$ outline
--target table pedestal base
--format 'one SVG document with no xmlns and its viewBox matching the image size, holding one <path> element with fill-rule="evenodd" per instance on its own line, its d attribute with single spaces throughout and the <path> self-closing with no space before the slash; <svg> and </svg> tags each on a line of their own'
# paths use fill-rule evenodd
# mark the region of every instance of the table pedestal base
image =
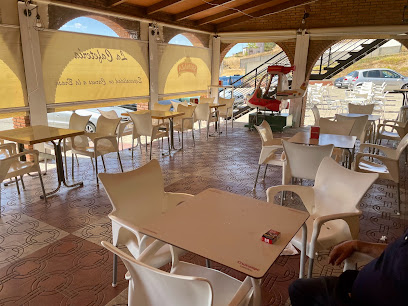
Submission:
<svg viewBox="0 0 408 306">
<path fill-rule="evenodd" d="M 61 150 L 61 143 L 62 139 L 60 139 L 56 145 L 55 141 L 51 141 L 54 147 L 56 161 L 56 165 L 58 178 L 58 185 L 56 189 L 50 192 L 46 193 L 47 197 L 51 195 L 57 193 L 60 188 L 62 183 L 67 187 L 71 188 L 78 187 L 82 187 L 84 182 L 80 182 L 72 184 L 71 185 L 66 182 L 65 178 L 63 160 Z M 40 198 L 44 198 L 43 194 L 42 196 L 41 194 Z"/>
</svg>

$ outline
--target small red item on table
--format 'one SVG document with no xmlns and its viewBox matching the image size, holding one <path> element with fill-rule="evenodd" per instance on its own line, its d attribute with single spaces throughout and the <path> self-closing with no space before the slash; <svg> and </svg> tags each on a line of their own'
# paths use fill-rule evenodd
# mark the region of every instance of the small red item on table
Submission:
<svg viewBox="0 0 408 306">
<path fill-rule="evenodd" d="M 320 127 L 318 126 L 312 126 L 310 132 L 310 138 L 313 139 L 319 139 L 320 131 Z"/>
<path fill-rule="evenodd" d="M 270 230 L 262 235 L 261 240 L 269 244 L 272 244 L 276 242 L 280 235 L 280 232 L 276 231 L 271 229 L 272 230 Z"/>
</svg>

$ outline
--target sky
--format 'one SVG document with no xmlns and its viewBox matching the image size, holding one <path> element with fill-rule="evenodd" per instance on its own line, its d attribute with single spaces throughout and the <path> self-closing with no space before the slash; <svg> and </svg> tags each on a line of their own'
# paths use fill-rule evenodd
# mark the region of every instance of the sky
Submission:
<svg viewBox="0 0 408 306">
<path fill-rule="evenodd" d="M 227 52 L 226 57 L 229 57 L 237 53 L 242 52 L 243 47 L 244 47 L 248 44 L 246 43 L 238 43 L 233 47 L 232 47 L 228 53 Z"/>
<path fill-rule="evenodd" d="M 118 35 L 110 28 L 104 24 L 98 21 L 88 17 L 78 17 L 68 22 L 61 27 L 60 30 L 74 32 L 101 35 L 107 36 L 118 37 Z"/>
</svg>

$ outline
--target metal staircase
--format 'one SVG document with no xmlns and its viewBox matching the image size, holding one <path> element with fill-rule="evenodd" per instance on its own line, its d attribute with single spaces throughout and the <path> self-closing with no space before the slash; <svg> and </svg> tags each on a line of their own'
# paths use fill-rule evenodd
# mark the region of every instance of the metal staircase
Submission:
<svg viewBox="0 0 408 306">
<path fill-rule="evenodd" d="M 343 70 L 374 51 L 387 42 L 389 39 L 363 39 L 361 40 L 353 39 L 343 40 L 335 44 L 322 54 L 313 69 L 311 75 L 310 80 L 319 80 L 330 79 Z"/>
<path fill-rule="evenodd" d="M 287 56 L 283 50 L 279 53 L 274 55 L 269 59 L 231 84 L 234 88 L 233 94 L 235 98 L 234 115 L 235 118 L 239 117 L 251 110 L 252 109 L 245 104 L 245 99 L 247 95 L 252 95 L 258 83 L 267 72 L 267 67 L 271 65 L 281 65 L 290 66 L 290 62 Z M 231 97 L 231 90 L 226 90 L 226 97 Z"/>
</svg>

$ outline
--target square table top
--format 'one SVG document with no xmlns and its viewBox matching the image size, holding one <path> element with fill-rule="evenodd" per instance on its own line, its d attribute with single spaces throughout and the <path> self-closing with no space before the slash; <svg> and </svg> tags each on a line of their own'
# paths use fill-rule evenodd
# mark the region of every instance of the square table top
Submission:
<svg viewBox="0 0 408 306">
<path fill-rule="evenodd" d="M 262 278 L 286 246 L 308 218 L 308 213 L 290 208 L 215 189 L 208 189 L 182 203 L 173 209 L 138 226 L 140 232 L 175 246 L 189 251 L 234 269 L 255 278 Z M 261 239 L 262 235 L 271 229 L 281 232 L 277 241 L 273 244 L 264 243 Z"/>
<path fill-rule="evenodd" d="M 138 111 L 125 113 L 120 114 L 123 116 L 129 116 L 129 113 L 136 114 L 141 114 L 150 113 L 152 118 L 155 119 L 166 119 L 173 118 L 175 117 L 184 115 L 184 112 L 175 112 L 169 111 L 151 110 L 142 110 Z"/>
<path fill-rule="evenodd" d="M 27 127 L 8 130 L 0 131 L 0 139 L 3 139 L 23 144 L 31 145 L 35 144 L 49 141 L 59 139 L 76 136 L 84 134 L 84 131 L 69 129 L 52 127 L 40 125 L 35 126 L 31 126 Z"/>
<path fill-rule="evenodd" d="M 353 117 L 351 118 L 359 117 L 367 115 L 365 114 L 348 113 L 347 113 L 339 113 L 341 114 L 337 114 L 339 115 L 347 117 Z M 375 115 L 369 114 L 368 117 L 368 121 L 376 121 L 380 119 L 380 115 Z"/>
<path fill-rule="evenodd" d="M 300 144 L 311 145 L 324 145 L 333 144 L 335 147 L 345 149 L 353 149 L 357 138 L 356 136 L 339 135 L 331 134 L 320 134 L 318 139 L 310 139 L 310 131 L 306 132 L 298 132 L 292 137 L 287 141 Z"/>
<path fill-rule="evenodd" d="M 218 108 L 223 106 L 227 106 L 226 105 L 225 103 L 215 104 L 217 103 L 209 103 L 209 107 L 212 108 Z"/>
</svg>

